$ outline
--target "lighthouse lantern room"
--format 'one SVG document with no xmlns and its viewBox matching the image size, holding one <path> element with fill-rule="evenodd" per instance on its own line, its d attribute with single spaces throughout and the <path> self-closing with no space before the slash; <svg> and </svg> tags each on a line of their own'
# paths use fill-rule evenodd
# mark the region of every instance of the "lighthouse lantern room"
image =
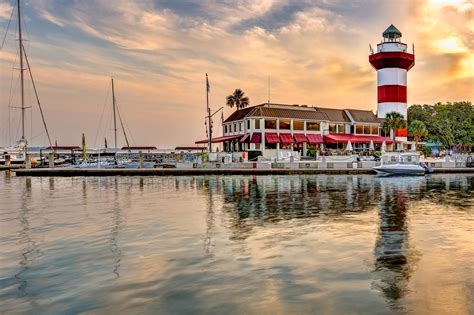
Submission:
<svg viewBox="0 0 474 315">
<path fill-rule="evenodd" d="M 397 112 L 403 115 L 407 120 L 407 72 L 414 66 L 415 60 L 414 54 L 407 53 L 407 45 L 401 42 L 402 33 L 392 24 L 383 33 L 383 41 L 377 45 L 377 53 L 372 53 L 369 57 L 369 61 L 373 67 L 377 70 L 377 96 L 378 100 L 377 113 L 378 118 L 385 118 L 388 112 Z M 396 141 L 407 142 L 407 129 L 396 129 Z"/>
</svg>

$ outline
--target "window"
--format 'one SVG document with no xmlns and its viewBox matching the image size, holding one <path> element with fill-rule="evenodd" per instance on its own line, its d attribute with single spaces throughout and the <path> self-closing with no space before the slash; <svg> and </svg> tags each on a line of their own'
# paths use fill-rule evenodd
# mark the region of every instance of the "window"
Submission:
<svg viewBox="0 0 474 315">
<path fill-rule="evenodd" d="M 234 132 L 237 132 L 237 124 L 234 124 Z"/>
<path fill-rule="evenodd" d="M 365 125 L 364 128 L 364 134 L 371 134 L 371 130 L 370 125 Z"/>
<path fill-rule="evenodd" d="M 255 125 L 255 129 L 260 129 L 260 119 L 255 119 L 254 121 Z"/>
<path fill-rule="evenodd" d="M 345 133 L 345 125 L 343 124 L 338 124 L 338 133 Z"/>
<path fill-rule="evenodd" d="M 307 122 L 306 124 L 308 132 L 309 131 L 319 131 L 320 129 L 320 123 L 318 122 Z"/>
<path fill-rule="evenodd" d="M 247 120 L 247 129 L 249 130 L 251 128 L 250 125 L 250 120 Z"/>
<path fill-rule="evenodd" d="M 224 125 L 224 133 L 227 133 L 227 125 Z"/>
<path fill-rule="evenodd" d="M 276 129 L 276 120 L 267 120 L 266 118 L 265 123 L 265 129 Z"/>
<path fill-rule="evenodd" d="M 293 130 L 304 130 L 304 122 L 302 121 L 293 121 Z"/>
<path fill-rule="evenodd" d="M 363 126 L 361 125 L 356 125 L 356 132 L 354 133 L 359 134 L 363 134 Z"/>
<path fill-rule="evenodd" d="M 243 131 L 244 127 L 244 123 L 240 123 L 239 126 L 239 131 Z"/>
<path fill-rule="evenodd" d="M 291 124 L 289 120 L 279 120 L 279 129 L 282 130 L 290 130 L 291 128 Z"/>
<path fill-rule="evenodd" d="M 337 133 L 336 128 L 336 124 L 330 123 L 329 126 L 329 132 L 332 133 Z"/>
<path fill-rule="evenodd" d="M 371 126 L 371 134 L 374 135 L 378 135 L 378 126 Z"/>
</svg>

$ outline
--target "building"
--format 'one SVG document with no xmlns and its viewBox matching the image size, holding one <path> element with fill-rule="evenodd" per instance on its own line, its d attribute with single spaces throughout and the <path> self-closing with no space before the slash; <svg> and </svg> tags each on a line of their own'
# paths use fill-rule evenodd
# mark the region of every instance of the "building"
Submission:
<svg viewBox="0 0 474 315">
<path fill-rule="evenodd" d="M 262 155 L 266 157 L 276 156 L 278 151 L 284 150 L 291 151 L 298 151 L 303 157 L 316 150 L 329 149 L 344 149 L 350 140 L 354 150 L 368 150 L 372 140 L 376 150 L 385 141 L 388 146 L 393 141 L 384 135 L 381 129 L 382 119 L 377 118 L 373 112 L 365 110 L 324 108 L 305 105 L 296 105 L 265 103 L 235 111 L 223 123 L 224 136 L 212 138 L 212 143 L 222 143 L 222 150 L 228 152 L 245 151 L 249 152 L 249 156 Z M 196 141 L 196 144 L 205 144 L 208 140 Z"/>
<path fill-rule="evenodd" d="M 407 45 L 401 42 L 401 33 L 395 26 L 391 25 L 383 32 L 383 41 L 377 45 L 377 53 L 372 52 L 369 58 L 369 62 L 377 71 L 377 93 L 378 99 L 376 116 L 371 110 L 341 109 L 335 109 L 304 105 L 295 105 L 266 103 L 238 110 L 229 116 L 223 123 L 224 136 L 212 138 L 212 144 L 220 143 L 222 150 L 228 152 L 249 151 L 249 157 L 260 155 L 267 157 L 279 156 L 280 151 L 298 151 L 302 156 L 311 155 L 316 151 L 324 149 L 343 150 L 350 144 L 355 151 L 362 150 L 379 149 L 384 142 L 391 149 L 393 142 L 393 134 L 387 134 L 382 130 L 381 126 L 388 113 L 397 112 L 407 118 L 407 73 L 414 65 L 414 54 L 407 53 Z M 395 130 L 395 139 L 397 143 L 407 144 L 407 128 Z M 196 141 L 196 144 L 207 144 L 209 139 Z"/>
<path fill-rule="evenodd" d="M 407 45 L 401 42 L 402 33 L 394 26 L 390 25 L 383 33 L 383 41 L 377 45 L 377 53 L 372 53 L 369 57 L 369 61 L 373 67 L 377 70 L 377 95 L 378 99 L 377 110 L 377 118 L 385 118 L 388 112 L 396 112 L 401 114 L 407 120 L 407 72 L 415 65 L 415 55 L 407 52 Z M 395 130 L 396 140 L 402 142 L 407 142 L 407 128 Z"/>
</svg>

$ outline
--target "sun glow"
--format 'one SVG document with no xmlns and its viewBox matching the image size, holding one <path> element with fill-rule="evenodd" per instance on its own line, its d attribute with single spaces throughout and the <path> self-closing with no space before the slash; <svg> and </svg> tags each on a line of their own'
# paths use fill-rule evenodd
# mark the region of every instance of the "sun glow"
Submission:
<svg viewBox="0 0 474 315">
<path fill-rule="evenodd" d="M 440 52 L 447 53 L 461 53 L 466 52 L 469 50 L 468 49 L 460 39 L 456 37 L 452 36 L 450 37 L 434 41 L 434 46 L 439 49 L 440 49 Z"/>
</svg>

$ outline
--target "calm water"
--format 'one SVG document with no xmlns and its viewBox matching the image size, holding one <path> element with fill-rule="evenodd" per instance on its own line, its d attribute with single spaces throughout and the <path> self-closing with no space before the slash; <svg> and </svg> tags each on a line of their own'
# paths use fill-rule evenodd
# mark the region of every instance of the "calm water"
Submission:
<svg viewBox="0 0 474 315">
<path fill-rule="evenodd" d="M 19 178 L 2 173 L 0 180 L 0 312 L 62 313 L 221 314 L 297 314 L 301 313 L 338 314 L 396 313 L 439 314 L 474 314 L 474 175 L 448 175 L 428 177 L 382 178 L 370 176 L 260 176 L 61 178 Z"/>
</svg>

